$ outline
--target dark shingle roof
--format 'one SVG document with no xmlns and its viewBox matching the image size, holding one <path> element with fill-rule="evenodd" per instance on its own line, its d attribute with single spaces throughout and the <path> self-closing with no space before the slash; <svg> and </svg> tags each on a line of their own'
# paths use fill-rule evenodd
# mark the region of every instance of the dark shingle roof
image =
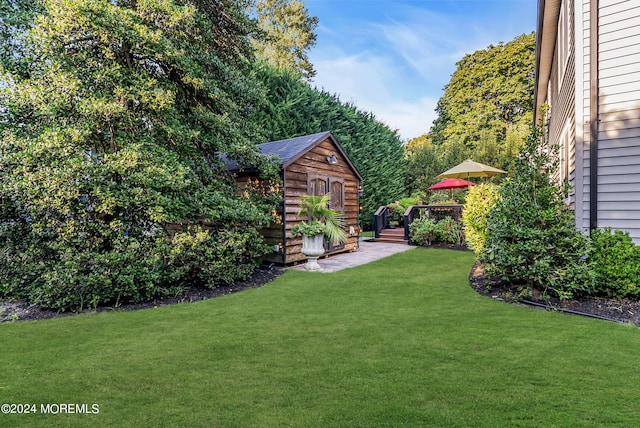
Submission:
<svg viewBox="0 0 640 428">
<path fill-rule="evenodd" d="M 325 140 L 332 133 L 328 132 L 323 132 L 314 134 L 260 144 L 258 146 L 264 155 L 271 156 L 276 156 L 286 165 L 289 161 L 293 160 L 310 149 L 316 144 Z"/>
<path fill-rule="evenodd" d="M 362 177 L 333 136 L 331 132 L 327 131 L 314 134 L 296 137 L 288 139 L 259 144 L 258 147 L 264 156 L 277 157 L 285 168 L 314 147 L 328 138 L 335 144 L 338 151 L 343 155 L 351 169 L 355 172 L 360 181 Z M 237 161 L 228 159 L 225 155 L 221 156 L 225 163 L 227 171 L 238 171 L 240 167 Z"/>
</svg>

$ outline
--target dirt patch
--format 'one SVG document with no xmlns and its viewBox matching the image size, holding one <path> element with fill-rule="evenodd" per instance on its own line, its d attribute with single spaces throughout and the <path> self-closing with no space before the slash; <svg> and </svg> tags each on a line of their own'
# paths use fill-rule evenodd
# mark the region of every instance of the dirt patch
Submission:
<svg viewBox="0 0 640 428">
<path fill-rule="evenodd" d="M 37 308 L 22 302 L 6 302 L 0 303 L 0 322 L 6 322 L 45 319 L 74 315 L 80 313 L 90 313 L 110 311 L 121 311 L 136 310 L 169 305 L 179 303 L 201 301 L 252 288 L 257 288 L 271 281 L 282 274 L 284 270 L 277 267 L 261 267 L 248 279 L 234 284 L 213 289 L 192 287 L 173 297 L 143 303 L 101 307 L 80 312 L 59 312 Z"/>
<path fill-rule="evenodd" d="M 540 291 L 519 286 L 515 286 L 487 277 L 480 264 L 476 264 L 472 269 L 470 276 L 471 286 L 480 294 L 490 298 L 508 303 L 523 305 L 538 309 L 547 310 L 563 311 L 570 314 L 588 316 L 605 319 L 610 321 L 634 324 L 640 326 L 640 301 L 632 299 L 620 299 L 590 296 L 567 300 L 561 300 L 557 298 L 543 295 Z"/>
</svg>

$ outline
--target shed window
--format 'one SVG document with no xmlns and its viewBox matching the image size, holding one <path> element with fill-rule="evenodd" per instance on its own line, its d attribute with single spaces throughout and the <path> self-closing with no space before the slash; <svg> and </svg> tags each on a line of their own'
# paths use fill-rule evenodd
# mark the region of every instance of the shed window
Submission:
<svg viewBox="0 0 640 428">
<path fill-rule="evenodd" d="M 309 192 L 311 195 L 320 196 L 325 195 L 328 191 L 327 192 L 328 186 L 327 184 L 328 180 L 324 178 L 317 177 L 310 180 L 309 187 Z"/>
<path fill-rule="evenodd" d="M 331 192 L 331 197 L 330 208 L 340 212 L 344 211 L 344 197 L 343 186 L 344 188 L 343 182 L 339 181 L 332 180 L 330 184 Z"/>
</svg>

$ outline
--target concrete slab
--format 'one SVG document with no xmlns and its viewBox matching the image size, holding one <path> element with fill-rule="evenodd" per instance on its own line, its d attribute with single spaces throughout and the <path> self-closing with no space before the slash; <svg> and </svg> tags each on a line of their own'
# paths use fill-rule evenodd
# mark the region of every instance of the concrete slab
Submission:
<svg viewBox="0 0 640 428">
<path fill-rule="evenodd" d="M 362 238 L 359 243 L 359 249 L 352 252 L 343 253 L 317 260 L 321 268 L 323 273 L 328 273 L 338 271 L 342 269 L 363 265 L 382 258 L 398 253 L 414 249 L 416 247 L 403 244 L 388 243 L 380 242 L 372 242 Z M 291 269 L 304 270 L 304 263 L 291 268 Z"/>
</svg>

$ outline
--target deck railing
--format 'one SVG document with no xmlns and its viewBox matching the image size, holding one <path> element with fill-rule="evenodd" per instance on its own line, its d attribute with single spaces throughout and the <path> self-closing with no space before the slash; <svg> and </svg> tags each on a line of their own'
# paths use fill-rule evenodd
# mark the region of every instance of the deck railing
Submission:
<svg viewBox="0 0 640 428">
<path fill-rule="evenodd" d="M 460 204 L 452 204 L 448 205 L 417 205 L 408 207 L 404 214 L 404 240 L 410 240 L 410 225 L 418 215 L 421 219 L 425 217 L 429 218 L 434 218 L 437 220 L 447 217 L 451 217 L 458 222 L 461 221 L 462 213 L 464 205 Z"/>
<path fill-rule="evenodd" d="M 374 215 L 374 238 L 380 238 L 380 232 L 384 229 L 389 227 L 390 215 L 389 210 L 387 206 L 380 206 Z"/>
</svg>

